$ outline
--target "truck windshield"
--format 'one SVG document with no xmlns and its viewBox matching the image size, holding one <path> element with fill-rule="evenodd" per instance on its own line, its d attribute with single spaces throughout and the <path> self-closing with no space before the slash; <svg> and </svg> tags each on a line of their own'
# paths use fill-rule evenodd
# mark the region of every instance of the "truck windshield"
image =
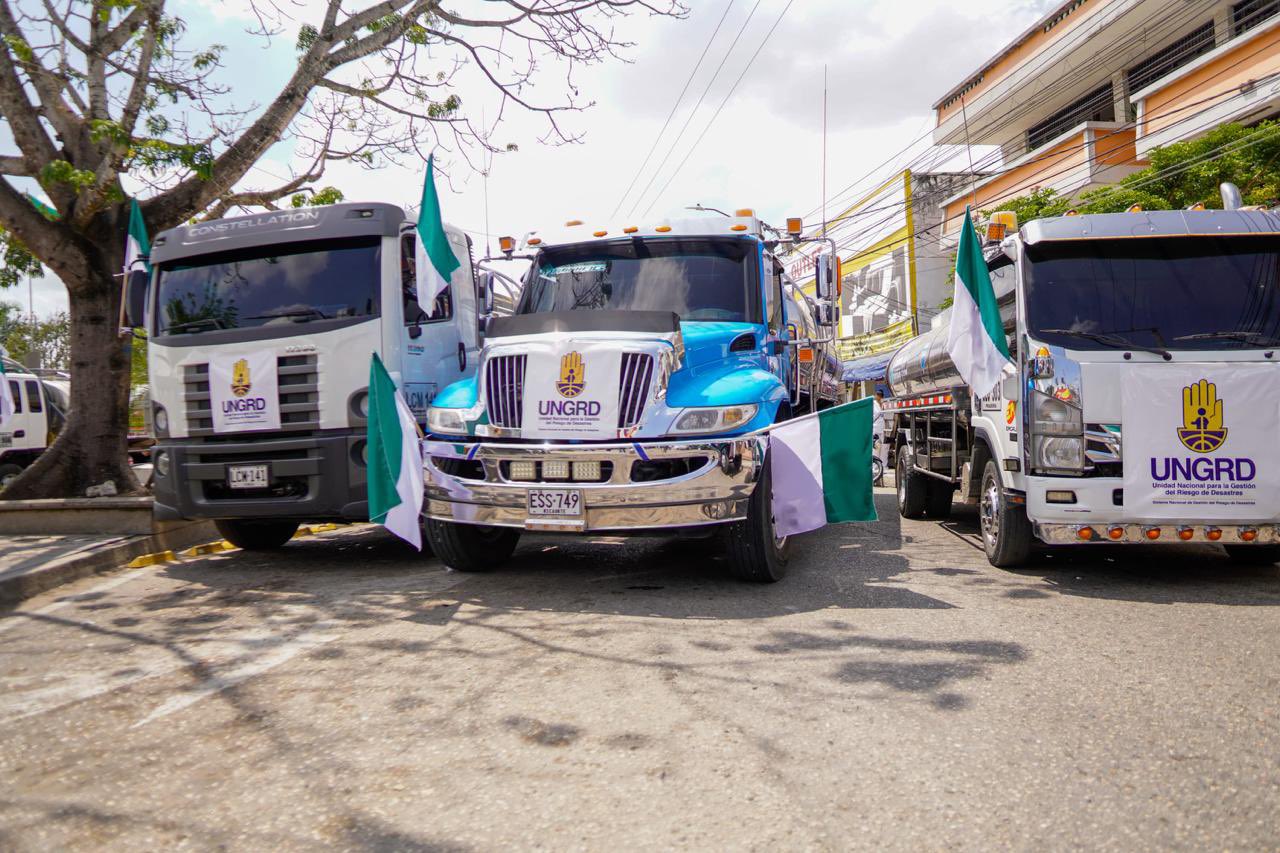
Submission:
<svg viewBox="0 0 1280 853">
<path fill-rule="evenodd" d="M 1035 245 L 1027 248 L 1026 300 L 1030 330 L 1038 340 L 1078 350 L 1117 349 L 1127 344 L 1171 350 L 1226 350 L 1280 345 L 1280 237 L 1272 236 L 1191 237 L 1081 241 Z"/>
<path fill-rule="evenodd" d="M 673 311 L 686 321 L 759 322 L 760 312 L 753 241 L 734 239 L 669 239 L 647 240 L 637 238 L 624 242 L 577 245 L 547 249 L 539 258 L 518 312 L 525 314 L 559 311 L 596 309 Z"/>
<path fill-rule="evenodd" d="M 157 309 L 158 334 L 186 334 L 220 330 L 377 316 L 378 310 L 378 284 L 380 280 L 380 240 L 377 236 L 276 245 L 182 260 L 162 266 L 159 276 Z"/>
</svg>

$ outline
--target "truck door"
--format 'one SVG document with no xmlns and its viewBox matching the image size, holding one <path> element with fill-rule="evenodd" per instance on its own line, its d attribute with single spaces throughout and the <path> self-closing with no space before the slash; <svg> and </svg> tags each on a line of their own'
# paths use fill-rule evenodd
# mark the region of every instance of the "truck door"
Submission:
<svg viewBox="0 0 1280 853">
<path fill-rule="evenodd" d="M 773 354 L 774 342 L 787 342 L 790 338 L 787 325 L 786 300 L 783 290 L 783 268 L 779 261 L 769 253 L 763 255 L 764 263 L 765 308 L 766 316 L 766 352 L 771 371 L 787 386 L 793 410 L 798 403 L 799 385 L 792 347 L 783 347 L 778 355 Z"/>
<path fill-rule="evenodd" d="M 47 408 L 40 381 L 33 379 L 19 377 L 7 379 L 15 412 L 0 434 L 0 452 L 12 450 L 43 449 L 47 444 L 48 435 L 46 413 Z"/>
</svg>

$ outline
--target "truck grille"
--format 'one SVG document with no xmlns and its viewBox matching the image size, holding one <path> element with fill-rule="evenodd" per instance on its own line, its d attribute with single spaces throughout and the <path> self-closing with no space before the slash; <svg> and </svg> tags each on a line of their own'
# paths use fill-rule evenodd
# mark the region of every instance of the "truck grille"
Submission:
<svg viewBox="0 0 1280 853">
<path fill-rule="evenodd" d="M 485 394 L 489 421 L 492 425 L 507 429 L 519 429 L 522 425 L 523 391 L 527 362 L 527 355 L 505 355 L 489 358 L 485 371 Z M 629 428 L 638 424 L 648 400 L 654 367 L 653 355 L 644 353 L 623 353 L 619 386 L 619 407 L 618 428 Z"/>
<path fill-rule="evenodd" d="M 315 354 L 277 357 L 278 391 L 281 420 L 281 431 L 292 432 L 316 430 L 319 426 L 318 359 Z M 209 380 L 209 368 L 207 363 L 184 366 L 184 398 L 189 435 L 193 437 L 214 437 Z"/>
<path fill-rule="evenodd" d="M 654 361 L 653 356 L 645 353 L 624 353 L 622 357 L 619 390 L 619 416 L 618 425 L 621 430 L 638 425 L 648 399 Z"/>
<path fill-rule="evenodd" d="M 522 424 L 523 388 L 527 362 L 527 355 L 495 356 L 487 361 L 485 380 L 486 396 L 486 407 L 490 423 L 501 428 L 518 429 Z"/>
</svg>

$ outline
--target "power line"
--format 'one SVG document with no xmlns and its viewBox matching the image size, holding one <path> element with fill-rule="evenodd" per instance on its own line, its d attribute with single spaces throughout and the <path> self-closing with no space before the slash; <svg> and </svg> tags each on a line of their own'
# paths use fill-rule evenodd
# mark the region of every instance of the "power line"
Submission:
<svg viewBox="0 0 1280 853">
<path fill-rule="evenodd" d="M 715 123 L 724 108 L 764 47 L 795 1 L 789 0 L 731 87 L 713 115 L 710 121 L 700 134 L 662 188 L 654 197 L 645 211 L 646 216 L 653 206 L 663 195 L 685 165 L 707 133 Z"/>
<path fill-rule="evenodd" d="M 721 59 L 715 71 L 667 151 L 630 209 L 628 215 L 634 214 L 635 210 L 666 164 L 685 133 L 701 105 L 717 79 L 719 74 L 738 43 L 762 1 L 757 0 L 752 8 Z"/>
<path fill-rule="evenodd" d="M 610 216 L 611 220 L 615 217 L 646 167 L 669 125 L 694 78 L 724 22 L 735 0 L 728 0 L 720 19 L 704 47 L 695 65 L 689 74 L 683 87 L 675 100 L 667 117 L 631 181 L 619 200 Z"/>
</svg>

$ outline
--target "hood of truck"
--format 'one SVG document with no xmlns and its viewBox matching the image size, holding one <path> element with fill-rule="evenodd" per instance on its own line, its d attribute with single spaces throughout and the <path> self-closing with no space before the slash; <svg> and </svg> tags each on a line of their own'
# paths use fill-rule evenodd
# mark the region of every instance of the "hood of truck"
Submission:
<svg viewBox="0 0 1280 853">
<path fill-rule="evenodd" d="M 367 390 L 371 353 L 382 351 L 381 324 L 376 317 L 367 322 L 316 334 L 296 334 L 275 340 L 211 344 L 192 336 L 191 345 L 169 346 L 152 342 L 148 349 L 150 385 L 153 404 L 164 407 L 169 423 L 167 434 L 171 439 L 213 436 L 208 367 L 213 355 L 244 356 L 265 351 L 275 355 L 282 431 L 346 429 L 365 425 L 352 406 L 356 396 Z M 236 435 L 254 435 L 252 431 Z"/>
</svg>

